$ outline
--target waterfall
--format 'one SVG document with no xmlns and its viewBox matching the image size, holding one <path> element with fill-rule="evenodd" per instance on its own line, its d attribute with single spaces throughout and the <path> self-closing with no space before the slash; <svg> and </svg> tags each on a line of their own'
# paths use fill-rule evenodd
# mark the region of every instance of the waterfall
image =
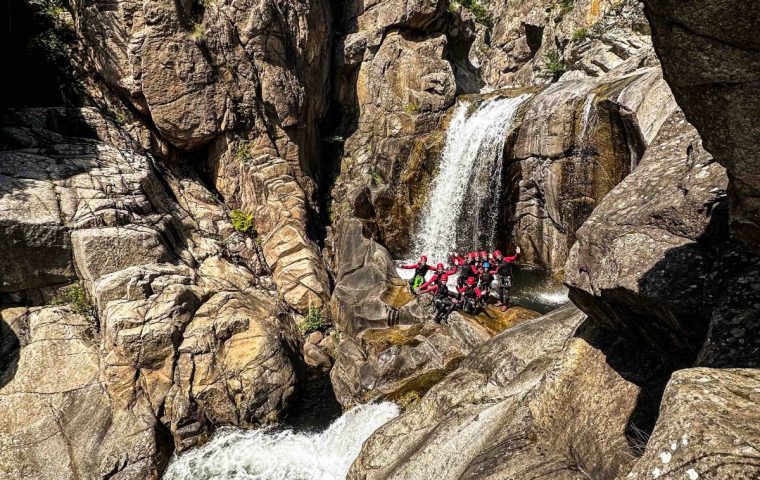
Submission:
<svg viewBox="0 0 760 480">
<path fill-rule="evenodd" d="M 165 480 L 344 480 L 352 463 L 358 455 L 365 440 L 378 428 L 398 415 L 399 407 L 392 403 L 385 403 L 361 405 L 347 412 L 321 433 L 296 433 L 291 430 L 277 431 L 272 429 L 244 430 L 230 428 L 220 429 L 206 445 L 181 454 L 173 459 L 164 476 Z"/>
<path fill-rule="evenodd" d="M 499 220 L 503 178 L 503 161 L 505 142 L 518 108 L 530 95 L 524 94 L 513 98 L 495 97 L 487 100 L 475 108 L 471 101 L 459 100 L 447 131 L 438 174 L 431 184 L 431 191 L 422 215 L 415 242 L 415 254 L 424 253 L 436 260 L 444 260 L 450 250 L 463 249 L 492 248 L 496 237 Z"/>
</svg>

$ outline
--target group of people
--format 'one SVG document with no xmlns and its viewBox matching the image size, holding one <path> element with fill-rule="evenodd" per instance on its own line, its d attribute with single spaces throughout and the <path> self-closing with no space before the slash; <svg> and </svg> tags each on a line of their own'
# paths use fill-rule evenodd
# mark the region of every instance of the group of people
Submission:
<svg viewBox="0 0 760 480">
<path fill-rule="evenodd" d="M 410 290 L 416 295 L 427 294 L 432 295 L 436 322 L 442 322 L 456 307 L 469 314 L 477 314 L 490 297 L 492 292 L 496 293 L 497 305 L 504 311 L 508 310 L 510 292 L 512 281 L 512 264 L 521 252 L 519 246 L 513 256 L 505 256 L 498 249 L 491 253 L 484 251 L 468 253 L 462 256 L 455 252 L 449 254 L 449 266 L 439 263 L 434 267 L 428 263 L 427 257 L 423 255 L 417 263 L 402 265 L 403 269 L 414 269 L 414 274 L 409 281 Z M 455 291 L 449 290 L 448 285 L 449 276 L 459 274 Z M 432 275 L 429 279 L 425 278 L 430 271 Z"/>
</svg>

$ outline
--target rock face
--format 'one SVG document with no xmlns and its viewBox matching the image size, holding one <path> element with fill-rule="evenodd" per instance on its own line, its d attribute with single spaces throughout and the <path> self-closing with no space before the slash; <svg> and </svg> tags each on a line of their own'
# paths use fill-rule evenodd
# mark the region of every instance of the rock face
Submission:
<svg viewBox="0 0 760 480">
<path fill-rule="evenodd" d="M 281 2 L 250 0 L 243 4 L 227 1 L 208 3 L 154 4 L 150 2 L 118 2 L 112 6 L 97 2 L 76 4 L 77 27 L 84 36 L 93 63 L 109 85 L 121 92 L 136 110 L 150 118 L 165 139 L 182 149 L 192 149 L 204 144 L 223 133 L 250 128 L 263 136 L 269 127 L 281 131 L 301 129 L 304 138 L 292 142 L 272 136 L 270 140 L 283 146 L 288 143 L 304 152 L 294 152 L 294 160 L 307 162 L 314 153 L 316 131 L 312 123 L 325 109 L 325 94 L 328 78 L 330 34 L 328 28 L 331 16 L 326 2 Z M 270 112 L 263 113 L 265 104 L 271 106 Z"/>
<path fill-rule="evenodd" d="M 80 478 L 95 478 L 112 475 L 118 478 L 158 478 L 170 452 L 157 440 L 163 434 L 148 405 L 139 402 L 128 409 L 115 408 L 105 386 L 101 381 L 101 358 L 96 340 L 97 332 L 89 319 L 62 307 L 2 309 L 0 320 L 18 340 L 16 360 L 0 371 L 0 405 L 5 413 L 0 420 L 0 471 L 5 478 L 37 478 L 41 479 Z M 1 338 L 4 348 L 8 338 Z"/>
<path fill-rule="evenodd" d="M 306 315 L 309 307 L 321 308 L 326 305 L 329 298 L 329 287 L 328 276 L 317 246 L 307 235 L 309 221 L 308 217 L 306 193 L 298 183 L 292 166 L 282 158 L 263 155 L 253 158 L 242 159 L 232 156 L 235 148 L 245 148 L 239 142 L 227 145 L 227 151 L 221 155 L 217 168 L 215 183 L 230 203 L 239 205 L 244 211 L 252 214 L 267 266 L 272 272 L 280 294 L 287 303 Z"/>
<path fill-rule="evenodd" d="M 347 220 L 339 227 L 337 236 L 341 239 L 335 250 L 336 276 L 336 285 L 332 295 L 331 304 L 333 321 L 343 331 L 351 335 L 367 328 L 386 327 L 399 321 L 399 307 L 411 300 L 406 283 L 396 274 L 393 260 L 387 250 L 364 235 L 362 223 L 357 220 Z"/>
<path fill-rule="evenodd" d="M 556 272 L 561 271 L 576 238 L 574 234 L 609 191 L 636 168 L 642 153 L 676 105 L 656 66 L 642 68 L 641 63 L 656 64 L 650 51 L 643 51 L 610 72 L 597 78 L 585 78 L 568 74 L 556 84 L 542 91 L 527 103 L 508 156 L 507 173 L 511 194 L 503 207 L 505 219 L 517 244 L 521 246 L 526 261 L 542 265 Z"/>
<path fill-rule="evenodd" d="M 302 371 L 300 338 L 291 313 L 274 299 L 273 282 L 253 260 L 264 255 L 233 230 L 224 207 L 191 176 L 177 177 L 171 170 L 157 170 L 149 157 L 127 142 L 125 133 L 95 110 L 67 108 L 11 112 L 2 131 L 3 196 L 0 208 L 9 230 L 28 234 L 3 239 L 13 251 L 24 252 L 34 283 L 24 283 L 25 277 L 8 276 L 4 301 L 27 304 L 60 302 L 59 284 L 81 278 L 80 297 L 69 300 L 81 314 L 63 307 L 3 307 L 0 398 L 14 414 L 4 417 L 0 432 L 4 460 L 0 469 L 8 478 L 49 478 L 117 476 L 121 478 L 158 478 L 172 451 L 199 444 L 219 425 L 255 426 L 279 420 L 299 389 Z M 58 234 L 60 256 L 55 263 L 33 253 L 50 251 L 39 239 Z M 20 215 L 14 209 L 20 199 L 29 197 L 34 211 L 50 212 L 35 225 L 33 215 Z M 21 411 L 50 411 L 30 422 Z M 21 406 L 40 404 L 33 410 Z M 18 441 L 22 432 L 29 440 Z"/>
<path fill-rule="evenodd" d="M 416 406 L 379 429 L 365 444 L 349 475 L 350 479 L 393 478 L 533 478 L 545 475 L 554 478 L 614 478 L 631 462 L 633 450 L 626 437 L 627 423 L 639 406 L 636 398 L 653 379 L 659 365 L 652 363 L 647 375 L 636 374 L 633 363 L 617 365 L 617 372 L 605 359 L 622 359 L 625 349 L 609 334 L 582 329 L 579 337 L 571 338 L 586 316 L 571 306 L 511 328 L 478 348 L 438 385 L 434 386 Z"/>
<path fill-rule="evenodd" d="M 760 245 L 760 204 L 758 190 L 760 183 L 760 172 L 754 159 L 758 157 L 760 127 L 755 120 L 760 114 L 760 79 L 760 57 L 755 26 L 760 13 L 760 6 L 755 3 L 726 0 L 715 2 L 703 0 L 695 2 L 687 7 L 670 1 L 646 0 L 646 14 L 651 26 L 654 44 L 662 63 L 664 74 L 688 120 L 696 127 L 705 143 L 705 147 L 727 170 L 729 178 L 729 195 L 731 199 L 731 227 L 733 232 L 756 250 Z"/>
<path fill-rule="evenodd" d="M 669 355 L 679 356 L 688 363 L 702 350 L 700 362 L 718 361 L 723 366 L 745 366 L 758 364 L 740 342 L 732 343 L 726 335 L 734 328 L 756 324 L 759 305 L 757 292 L 738 286 L 746 283 L 754 283 L 759 274 L 757 257 L 727 237 L 726 224 L 726 172 L 702 147 L 696 132 L 678 111 L 665 124 L 635 172 L 628 177 L 611 193 L 577 233 L 578 239 L 566 268 L 566 281 L 571 288 L 571 298 L 597 321 L 648 345 L 657 345 Z M 727 349 L 718 355 L 719 344 Z M 748 344 L 757 345 L 753 339 L 747 339 Z M 711 337 L 704 343 L 708 329 Z"/>
<path fill-rule="evenodd" d="M 660 415 L 657 425 L 642 457 L 637 461 L 627 478 L 643 478 L 649 476 L 664 478 L 754 478 L 760 470 L 755 439 L 760 438 L 758 411 L 756 407 L 758 402 L 759 373 L 757 369 L 726 369 L 694 368 L 681 370 L 674 373 L 664 393 Z M 706 425 L 704 420 L 709 415 L 710 424 Z"/>
<path fill-rule="evenodd" d="M 75 3 L 75 30 L 82 36 L 83 64 L 99 72 L 104 82 L 126 105 L 126 112 L 154 129 L 145 146 L 161 156 L 182 156 L 182 151 L 199 151 L 216 188 L 230 206 L 253 214 L 257 228 L 263 236 L 282 229 L 286 238 L 276 239 L 266 235 L 263 241 L 268 266 L 272 270 L 281 297 L 304 314 L 310 305 L 319 308 L 330 298 L 327 274 L 311 234 L 315 230 L 309 211 L 321 171 L 318 159 L 320 146 L 319 121 L 326 111 L 329 85 L 332 16 L 327 2 L 282 2 L 251 0 L 244 4 L 237 2 L 189 2 L 155 5 L 148 2 L 118 2 L 113 5 Z"/>
</svg>

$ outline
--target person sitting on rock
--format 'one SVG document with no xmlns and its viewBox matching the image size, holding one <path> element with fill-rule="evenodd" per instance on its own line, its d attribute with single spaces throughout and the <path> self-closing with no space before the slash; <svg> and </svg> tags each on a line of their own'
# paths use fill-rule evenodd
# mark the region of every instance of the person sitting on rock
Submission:
<svg viewBox="0 0 760 480">
<path fill-rule="evenodd" d="M 491 272 L 495 273 L 498 301 L 497 305 L 500 305 L 502 311 L 506 311 L 509 307 L 510 292 L 512 284 L 512 264 L 522 251 L 518 245 L 515 255 L 504 257 L 499 250 L 494 251 L 493 255 L 495 263 Z"/>
<path fill-rule="evenodd" d="M 455 303 L 452 297 L 458 296 L 454 293 L 449 291 L 447 284 L 449 275 L 445 273 L 429 281 L 418 290 L 418 294 L 429 294 L 433 295 L 433 305 L 435 312 L 434 320 L 438 323 L 444 321 L 455 307 Z"/>
<path fill-rule="evenodd" d="M 425 277 L 427 273 L 431 268 L 427 263 L 427 257 L 424 255 L 420 257 L 420 262 L 412 264 L 402 265 L 401 268 L 406 269 L 413 269 L 415 270 L 414 274 L 408 282 L 410 290 L 415 295 L 417 290 L 425 281 Z"/>
<path fill-rule="evenodd" d="M 464 312 L 472 315 L 477 314 L 480 308 L 482 299 L 482 291 L 477 287 L 477 283 L 475 277 L 471 277 L 467 279 L 465 286 L 458 289 L 458 292 L 462 294 L 462 298 L 460 302 L 460 306 Z"/>
</svg>

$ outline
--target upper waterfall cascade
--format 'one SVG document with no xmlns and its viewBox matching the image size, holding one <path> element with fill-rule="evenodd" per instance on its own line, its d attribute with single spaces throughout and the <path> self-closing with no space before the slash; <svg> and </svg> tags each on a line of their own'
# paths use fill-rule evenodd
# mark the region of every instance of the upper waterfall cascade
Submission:
<svg viewBox="0 0 760 480">
<path fill-rule="evenodd" d="M 422 214 L 415 241 L 415 254 L 426 254 L 437 261 L 445 259 L 449 251 L 459 249 L 492 248 L 496 238 L 500 212 L 499 205 L 502 194 L 504 150 L 507 138 L 518 109 L 531 95 L 525 94 L 515 97 L 493 97 L 476 106 L 469 100 L 459 100 L 447 131 L 438 174 L 431 185 L 431 193 Z"/>
</svg>

